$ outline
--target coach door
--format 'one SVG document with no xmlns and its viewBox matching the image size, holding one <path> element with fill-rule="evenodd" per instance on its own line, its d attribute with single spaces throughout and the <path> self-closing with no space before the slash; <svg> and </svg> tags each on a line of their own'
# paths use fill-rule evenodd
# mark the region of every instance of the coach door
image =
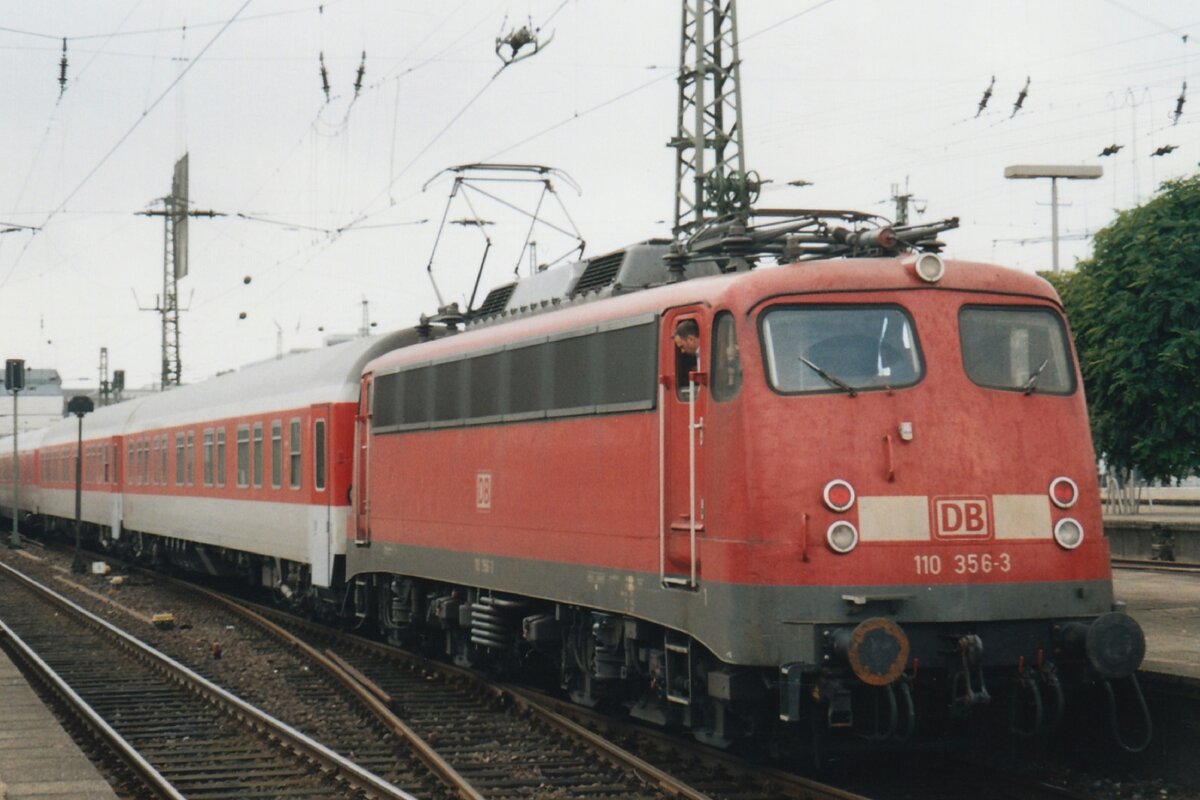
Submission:
<svg viewBox="0 0 1200 800">
<path fill-rule="evenodd" d="M 369 470 L 369 450 L 371 441 L 370 422 L 371 393 L 373 385 L 372 375 L 364 376 L 361 383 L 358 408 L 355 420 L 355 439 L 354 446 L 355 458 L 353 471 L 352 484 L 355 545 L 366 546 L 370 544 L 369 518 L 370 509 L 369 498 L 370 481 Z"/>
<path fill-rule="evenodd" d="M 331 406 L 327 404 L 311 406 L 310 436 L 312 445 L 313 488 L 312 501 L 309 507 L 309 553 L 313 583 L 319 586 L 329 586 L 332 575 L 332 508 L 333 502 L 330 471 Z"/>
<path fill-rule="evenodd" d="M 661 331 L 659 395 L 660 431 L 660 577 L 665 585 L 686 588 L 697 587 L 700 564 L 699 541 L 704 532 L 704 430 L 708 392 L 708 376 L 703 367 L 708 348 L 702 308 L 692 307 L 673 311 L 665 315 Z M 692 354 L 684 353 L 675 343 L 673 334 L 685 320 L 696 325 L 699 350 Z"/>
</svg>

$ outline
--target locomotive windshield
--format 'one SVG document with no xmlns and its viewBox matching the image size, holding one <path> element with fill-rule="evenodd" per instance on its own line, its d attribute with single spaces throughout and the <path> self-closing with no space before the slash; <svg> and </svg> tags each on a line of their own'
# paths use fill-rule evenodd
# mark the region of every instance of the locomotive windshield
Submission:
<svg viewBox="0 0 1200 800">
<path fill-rule="evenodd" d="M 964 369 L 974 383 L 989 388 L 1047 394 L 1072 394 L 1075 388 L 1075 376 L 1070 357 L 1066 331 L 1059 315 L 1049 308 L 964 306 L 958 315 Z"/>
<path fill-rule="evenodd" d="M 915 331 L 908 314 L 897 306 L 803 306 L 774 308 L 763 315 L 761 327 L 768 378 L 773 388 L 784 393 L 844 392 L 852 395 L 862 390 L 906 387 L 917 383 L 923 375 L 923 366 Z"/>
</svg>

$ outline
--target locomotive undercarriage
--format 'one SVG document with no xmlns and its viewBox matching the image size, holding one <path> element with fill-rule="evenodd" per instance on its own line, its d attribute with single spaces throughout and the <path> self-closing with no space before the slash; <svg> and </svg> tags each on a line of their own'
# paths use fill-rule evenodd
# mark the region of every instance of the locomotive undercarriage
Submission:
<svg viewBox="0 0 1200 800">
<path fill-rule="evenodd" d="M 353 580 L 353 607 L 358 618 L 373 618 L 388 641 L 469 667 L 554 684 L 580 705 L 620 710 L 651 724 L 690 731 L 698 740 L 723 748 L 745 740 L 791 741 L 814 750 L 932 740 L 980 715 L 998 719 L 1016 735 L 1030 737 L 1051 729 L 1063 715 L 1067 695 L 1053 658 L 1061 656 L 1071 684 L 1092 680 L 1081 648 L 1072 654 L 1066 638 L 1058 650 L 1025 662 L 1016 652 L 1038 653 L 1030 639 L 1043 635 L 1052 642 L 1057 626 L 1043 621 L 1033 634 L 1029 625 L 1013 623 L 953 632 L 940 626 L 913 626 L 912 653 L 886 681 L 862 679 L 863 661 L 889 657 L 888 643 L 867 639 L 864 650 L 852 652 L 845 643 L 854 626 L 830 626 L 822 630 L 825 651 L 820 664 L 785 664 L 780 670 L 724 664 L 688 635 L 630 617 L 558 603 L 394 575 L 362 575 Z"/>
<path fill-rule="evenodd" d="M 689 637 L 642 620 L 548 601 L 393 575 L 363 575 L 352 580 L 352 607 L 356 617 L 373 619 L 388 642 L 454 661 L 457 665 L 556 686 L 581 706 L 626 710 L 632 716 L 664 727 L 689 730 L 699 739 L 722 748 L 761 731 L 774 714 L 775 677 L 767 670 L 724 665 Z"/>
<path fill-rule="evenodd" d="M 636 718 L 668 728 L 689 730 L 700 741 L 724 748 L 745 740 L 792 743 L 815 752 L 914 742 L 949 743 L 961 726 L 990 722 L 1004 735 L 1031 738 L 1050 731 L 1063 719 L 1071 692 L 1081 695 L 1078 703 L 1093 703 L 1140 661 L 1141 635 L 1129 618 L 1117 612 L 1092 620 L 977 623 L 957 627 L 939 624 L 911 625 L 903 631 L 892 621 L 875 617 L 857 625 L 821 626 L 822 655 L 815 664 L 787 664 L 778 669 L 727 665 L 686 634 L 631 617 L 558 603 L 408 577 L 361 574 L 352 583 L 355 616 L 373 619 L 389 641 L 473 668 L 555 684 L 578 704 L 624 711 Z M 1148 720 L 1134 720 L 1135 740 L 1148 733 Z M 1116 726 L 1116 704 L 1109 710 Z"/>
</svg>

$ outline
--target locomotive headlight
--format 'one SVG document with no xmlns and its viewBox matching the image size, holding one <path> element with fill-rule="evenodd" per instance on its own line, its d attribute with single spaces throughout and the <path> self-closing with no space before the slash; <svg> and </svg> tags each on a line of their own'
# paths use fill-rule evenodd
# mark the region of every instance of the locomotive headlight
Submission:
<svg viewBox="0 0 1200 800">
<path fill-rule="evenodd" d="M 826 506 L 836 512 L 843 512 L 849 509 L 855 502 L 856 494 L 852 486 L 846 480 L 836 479 L 826 484 L 823 491 L 823 499 Z"/>
<path fill-rule="evenodd" d="M 827 531 L 826 539 L 830 548 L 840 554 L 848 553 L 856 547 L 859 537 L 857 529 L 851 523 L 839 520 L 830 525 Z"/>
<path fill-rule="evenodd" d="M 936 283 L 944 276 L 945 265 L 940 256 L 934 253 L 924 253 L 904 259 L 904 263 L 912 268 L 919 278 L 930 283 Z"/>
<path fill-rule="evenodd" d="M 1049 489 L 1049 496 L 1053 503 L 1060 508 L 1067 509 L 1073 506 L 1078 498 L 1078 488 L 1074 481 L 1067 477 L 1057 477 L 1051 483 Z"/>
<path fill-rule="evenodd" d="M 1055 525 L 1053 534 L 1056 541 L 1063 548 L 1069 550 L 1075 549 L 1082 543 L 1084 536 L 1083 528 L 1076 520 L 1069 518 L 1064 518 Z"/>
</svg>

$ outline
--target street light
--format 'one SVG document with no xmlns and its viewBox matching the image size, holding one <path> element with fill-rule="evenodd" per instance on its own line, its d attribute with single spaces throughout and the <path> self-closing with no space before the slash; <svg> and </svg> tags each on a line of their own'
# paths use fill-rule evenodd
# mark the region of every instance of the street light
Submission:
<svg viewBox="0 0 1200 800">
<path fill-rule="evenodd" d="M 18 445 L 18 392 L 25 387 L 25 378 L 24 361 L 20 359 L 7 359 L 5 369 L 5 389 L 12 392 L 13 398 L 13 458 L 12 529 L 9 548 L 20 548 L 20 538 L 18 526 L 19 508 L 19 489 L 20 469 Z"/>
<path fill-rule="evenodd" d="M 82 422 L 84 415 L 93 411 L 94 407 L 93 401 L 87 396 L 76 396 L 69 401 L 67 411 L 76 415 L 78 420 L 77 452 L 75 462 L 75 554 L 72 569 L 73 573 L 80 574 L 85 572 L 81 549 L 81 499 L 82 477 Z"/>
<path fill-rule="evenodd" d="M 1051 179 L 1052 195 L 1051 199 L 1052 215 L 1053 272 L 1059 273 L 1058 203 L 1057 180 L 1061 178 L 1073 180 L 1092 180 L 1100 178 L 1104 174 L 1101 166 L 1072 165 L 1013 165 L 1005 168 L 1005 179 L 1024 179 L 1047 178 Z"/>
</svg>

